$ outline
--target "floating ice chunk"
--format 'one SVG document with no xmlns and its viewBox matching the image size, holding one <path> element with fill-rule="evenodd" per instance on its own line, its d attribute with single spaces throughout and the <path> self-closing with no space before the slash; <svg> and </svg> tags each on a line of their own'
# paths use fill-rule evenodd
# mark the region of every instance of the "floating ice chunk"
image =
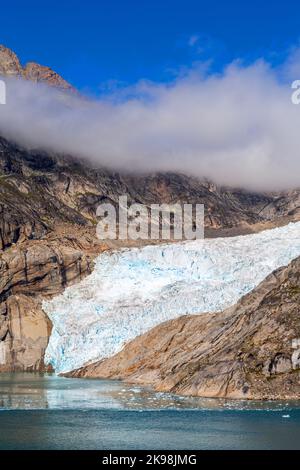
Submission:
<svg viewBox="0 0 300 470">
<path fill-rule="evenodd" d="M 53 327 L 45 358 L 46 362 L 51 363 L 57 372 L 66 372 L 91 362 L 113 355 L 122 349 L 125 343 L 162 322 L 187 314 L 194 314 L 219 311 L 236 303 L 239 298 L 254 288 L 269 274 L 278 267 L 288 264 L 291 260 L 300 255 L 300 222 L 256 234 L 236 237 L 200 240 L 173 244 L 130 249 L 102 254 L 97 258 L 94 272 L 77 285 L 67 288 L 63 294 L 42 305 L 52 322 Z"/>
</svg>

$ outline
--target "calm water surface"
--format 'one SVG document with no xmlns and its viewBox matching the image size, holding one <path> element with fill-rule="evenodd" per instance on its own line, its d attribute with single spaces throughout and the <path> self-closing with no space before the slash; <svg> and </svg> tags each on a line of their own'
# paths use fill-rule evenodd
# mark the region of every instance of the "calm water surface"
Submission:
<svg viewBox="0 0 300 470">
<path fill-rule="evenodd" d="M 50 375 L 28 374 L 0 374 L 0 449 L 300 449 L 300 402 L 254 402 L 180 397 L 169 394 L 157 393 L 145 388 L 127 385 L 117 381 L 74 379 L 69 379 Z"/>
</svg>

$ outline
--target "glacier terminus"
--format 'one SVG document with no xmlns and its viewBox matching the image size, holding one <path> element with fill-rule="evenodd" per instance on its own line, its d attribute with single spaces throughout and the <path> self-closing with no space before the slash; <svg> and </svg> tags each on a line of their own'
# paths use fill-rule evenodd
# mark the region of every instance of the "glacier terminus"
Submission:
<svg viewBox="0 0 300 470">
<path fill-rule="evenodd" d="M 94 272 L 78 284 L 66 289 L 63 294 L 43 303 L 43 307 L 52 322 L 53 327 L 45 357 L 45 363 L 51 364 L 57 373 L 63 373 L 112 355 L 120 351 L 126 343 L 162 322 L 184 315 L 220 311 L 235 304 L 241 297 L 253 289 L 268 275 L 280 266 L 285 266 L 300 254 L 300 222 L 254 234 L 227 238 L 208 239 L 135 248 L 103 253 L 96 259 Z"/>
</svg>

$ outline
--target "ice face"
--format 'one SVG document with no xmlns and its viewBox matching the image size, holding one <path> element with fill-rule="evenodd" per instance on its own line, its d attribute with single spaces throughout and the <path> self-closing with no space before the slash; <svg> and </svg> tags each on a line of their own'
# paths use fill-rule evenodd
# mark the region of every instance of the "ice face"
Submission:
<svg viewBox="0 0 300 470">
<path fill-rule="evenodd" d="M 117 252 L 104 253 L 97 258 L 94 272 L 77 285 L 67 288 L 63 294 L 43 304 L 44 309 L 53 323 L 53 328 L 45 358 L 46 363 L 51 363 L 57 373 L 69 371 L 90 362 L 110 356 L 121 350 L 125 343 L 162 322 L 187 314 L 198 314 L 202 312 L 216 312 L 235 304 L 239 298 L 254 288 L 269 274 L 278 267 L 286 265 L 293 259 L 300 255 L 300 222 L 251 235 L 228 238 L 211 239 L 156 246 L 149 246 L 139 249 L 127 249 Z"/>
</svg>

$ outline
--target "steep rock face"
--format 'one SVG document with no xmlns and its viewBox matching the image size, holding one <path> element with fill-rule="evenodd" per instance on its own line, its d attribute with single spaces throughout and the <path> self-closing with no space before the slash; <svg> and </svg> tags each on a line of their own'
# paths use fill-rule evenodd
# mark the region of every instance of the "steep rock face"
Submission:
<svg viewBox="0 0 300 470">
<path fill-rule="evenodd" d="M 48 230 L 47 224 L 43 221 L 33 203 L 32 205 L 29 197 L 27 199 L 17 186 L 6 180 L 0 176 L 0 250 L 4 250 L 8 248 L 13 244 L 28 239 L 34 239 L 41 238 Z"/>
<path fill-rule="evenodd" d="M 15 371 L 19 370 L 32 371 L 44 370 L 43 356 L 48 343 L 48 339 L 51 332 L 51 324 L 41 307 L 39 300 L 29 295 L 22 295 L 13 295 L 8 298 L 7 301 L 0 304 L 1 313 L 0 318 L 0 371 Z"/>
<path fill-rule="evenodd" d="M 235 306 L 220 313 L 195 316 L 186 316 L 162 324 L 127 344 L 121 352 L 113 357 L 80 369 L 68 375 L 75 377 L 97 377 L 123 379 L 133 383 L 152 385 L 157 390 L 197 396 L 256 399 L 299 398 L 300 392 L 300 319 L 299 313 L 300 297 L 300 257 L 289 265 L 274 272 L 254 290 L 241 299 Z"/>
<path fill-rule="evenodd" d="M 53 295 L 72 282 L 90 270 L 89 264 L 86 258 L 80 251 L 76 251 L 70 248 L 56 245 L 48 243 L 36 242 L 21 247 L 17 246 L 3 253 L 0 257 L 0 283 L 1 299 L 5 299 L 8 294 L 30 293 L 31 295 L 43 293 L 46 295 Z"/>
<path fill-rule="evenodd" d="M 22 74 L 22 67 L 20 63 L 18 58 L 14 52 L 2 45 L 0 45 L 0 75 L 14 76 L 18 76 Z"/>
<path fill-rule="evenodd" d="M 50 297 L 59 293 L 68 285 L 81 280 L 83 276 L 90 272 L 90 262 L 82 252 L 66 246 L 60 246 L 56 243 L 36 241 L 11 248 L 0 255 L 0 371 L 7 370 L 40 370 L 44 367 L 43 358 L 51 329 L 51 324 L 41 307 L 42 298 Z"/>
<path fill-rule="evenodd" d="M 34 62 L 28 62 L 24 68 L 23 73 L 24 77 L 29 80 L 36 82 L 46 83 L 47 84 L 54 87 L 59 88 L 66 91 L 76 91 L 70 84 L 54 71 L 49 67 L 43 66 L 38 64 Z"/>
<path fill-rule="evenodd" d="M 293 193 L 293 205 L 290 193 L 282 194 L 263 194 L 218 187 L 207 181 L 171 173 L 142 176 L 131 176 L 111 173 L 103 169 L 95 168 L 86 163 L 64 156 L 44 153 L 40 151 L 30 152 L 15 145 L 0 137 L 0 205 L 1 217 L 0 224 L 3 239 L 7 238 L 2 247 L 17 241 L 17 233 L 22 231 L 26 222 L 31 228 L 27 237 L 39 238 L 57 224 L 66 223 L 94 227 L 96 220 L 96 209 L 101 202 L 111 202 L 117 206 L 119 196 L 127 195 L 129 203 L 138 202 L 148 206 L 152 204 L 181 202 L 200 203 L 205 204 L 205 227 L 208 236 L 229 235 L 249 233 L 293 220 L 299 220 L 300 205 L 298 205 L 299 191 Z M 277 210 L 278 199 L 282 209 Z"/>
<path fill-rule="evenodd" d="M 68 177 L 64 175 L 54 157 L 38 152 L 28 152 L 10 143 L 4 139 L 0 138 L 0 247 L 3 251 L 14 243 L 21 242 L 26 239 L 39 239 L 55 229 L 52 225 L 64 223 L 83 226 L 87 225 L 89 221 L 66 200 L 65 196 Z"/>
</svg>

